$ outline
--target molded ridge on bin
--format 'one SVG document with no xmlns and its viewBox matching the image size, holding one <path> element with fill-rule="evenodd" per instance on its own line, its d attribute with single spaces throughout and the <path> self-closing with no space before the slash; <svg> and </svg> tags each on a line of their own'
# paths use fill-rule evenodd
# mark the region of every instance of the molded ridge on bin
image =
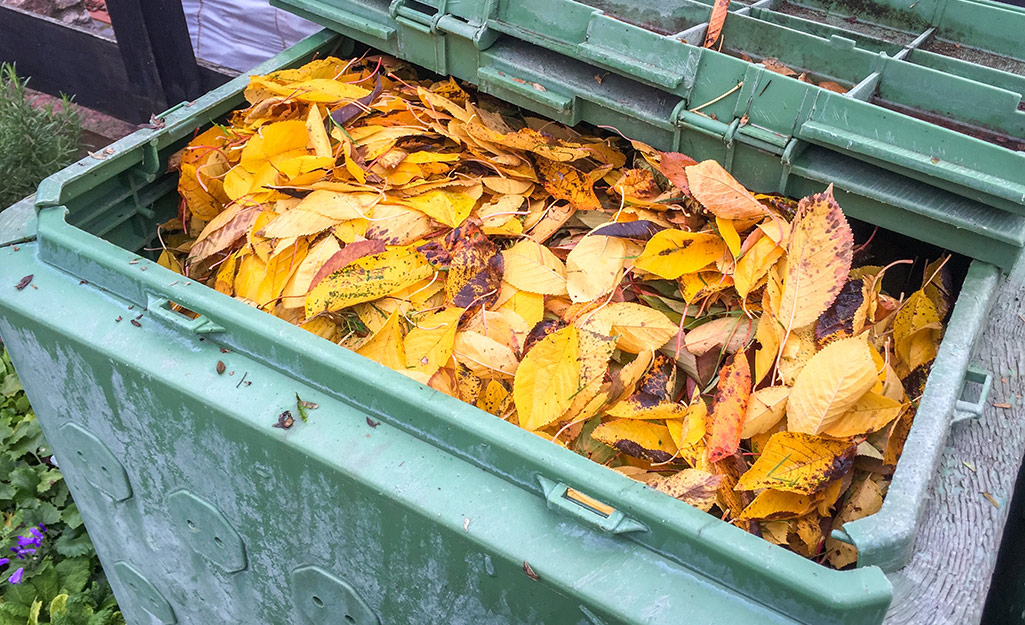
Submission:
<svg viewBox="0 0 1025 625">
<path fill-rule="evenodd" d="M 394 372 L 198 283 L 192 283 L 136 253 L 153 241 L 153 226 L 177 211 L 176 174 L 167 171 L 168 158 L 203 128 L 244 103 L 247 74 L 164 115 L 165 127 L 140 131 L 112 145 L 115 152 L 102 161 L 86 158 L 43 182 L 37 196 L 37 226 L 24 215 L 3 227 L 38 234 L 17 253 L 0 242 L 0 267 L 19 276 L 32 273 L 34 288 L 0 300 L 0 326 L 49 439 L 72 420 L 117 447 L 133 496 L 114 507 L 72 463 L 67 476 L 88 526 L 125 528 L 96 535 L 98 554 L 159 588 L 173 616 L 200 621 L 216 606 L 258 623 L 315 617 L 323 605 L 344 604 L 358 622 L 428 622 L 430 614 L 462 614 L 482 622 L 639 624 L 691 615 L 694 619 L 787 624 L 878 624 L 892 596 L 883 570 L 901 566 L 910 552 L 918 516 L 963 383 L 970 350 L 985 318 L 1000 272 L 991 263 L 972 262 L 882 512 L 844 527 L 862 553 L 858 569 L 829 570 Z M 658 44 L 689 51 L 679 68 L 648 54 L 645 79 L 612 73 L 595 82 L 595 66 L 621 62 L 638 27 L 602 16 L 580 3 L 546 0 L 545 6 L 568 8 L 559 30 L 567 37 L 603 32 L 584 57 L 570 58 L 499 32 L 482 18 L 511 8 L 502 3 L 449 2 L 450 8 L 478 12 L 476 23 L 427 4 L 365 0 L 328 6 L 307 0 L 288 0 L 375 47 L 475 82 L 486 92 L 563 121 L 611 124 L 630 137 L 718 160 L 754 188 L 804 196 L 835 180 L 840 203 L 850 215 L 954 249 L 1006 267 L 1025 241 L 1023 218 L 894 168 L 799 139 L 792 132 L 700 114 L 731 103 L 691 97 L 709 88 L 696 65 L 714 57 L 746 82 L 730 96 L 756 102 L 780 85 L 779 111 L 805 111 L 812 121 L 817 98 L 843 97 L 760 69 L 746 61 L 668 41 Z M 253 70 L 258 74 L 300 65 L 313 57 L 351 52 L 353 42 L 323 31 Z M 321 404 L 306 423 L 285 432 L 273 427 L 272 409 L 298 395 Z M 182 549 L 181 518 L 241 546 L 242 556 L 225 557 L 204 539 Z M 50 394 L 54 371 L 74 371 L 91 392 Z M 615 509 L 607 518 L 561 497 L 571 487 Z M 211 366 L 220 358 L 256 381 L 243 392 Z M 202 323 L 183 323 L 153 307 L 172 301 L 201 315 Z M 316 571 L 325 596 L 292 589 L 298 571 Z M 209 504 L 202 517 L 180 515 L 182 488 Z M 127 307 L 148 308 L 138 328 L 112 322 Z M 674 0 L 659 10 L 691 19 L 700 3 Z M 541 93 L 510 78 L 529 77 L 548 89 Z M 592 2 L 623 9 L 627 0 Z M 114 569 L 114 590 L 128 583 Z"/>
</svg>

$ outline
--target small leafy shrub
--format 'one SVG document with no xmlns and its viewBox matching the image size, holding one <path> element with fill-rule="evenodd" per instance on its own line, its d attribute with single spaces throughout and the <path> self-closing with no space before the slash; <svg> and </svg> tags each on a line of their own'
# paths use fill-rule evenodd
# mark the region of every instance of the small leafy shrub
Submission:
<svg viewBox="0 0 1025 625">
<path fill-rule="evenodd" d="M 4 350 L 0 357 L 0 522 L 0 625 L 125 625 L 120 612 L 59 468 L 50 461 L 51 452 L 7 354 Z"/>
<path fill-rule="evenodd" d="M 26 87 L 28 81 L 18 77 L 13 64 L 3 63 L 0 67 L 0 210 L 34 192 L 41 179 L 74 161 L 81 139 L 81 119 L 69 97 L 63 95 L 61 107 L 50 105 L 37 108 L 31 104 Z"/>
</svg>

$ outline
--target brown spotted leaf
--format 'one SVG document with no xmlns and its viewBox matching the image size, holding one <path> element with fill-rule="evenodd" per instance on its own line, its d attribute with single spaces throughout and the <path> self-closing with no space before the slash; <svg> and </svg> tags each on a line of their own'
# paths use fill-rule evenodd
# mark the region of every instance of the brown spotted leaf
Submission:
<svg viewBox="0 0 1025 625">
<path fill-rule="evenodd" d="M 379 241 L 366 240 L 353 242 L 331 256 L 319 269 L 310 283 L 310 288 L 317 286 L 324 278 L 333 273 L 342 269 L 351 263 L 363 257 L 384 252 L 385 244 Z"/>
<path fill-rule="evenodd" d="M 598 426 L 591 434 L 594 438 L 628 455 L 653 462 L 668 462 L 678 452 L 667 427 L 649 421 L 630 419 L 613 419 Z"/>
<path fill-rule="evenodd" d="M 649 485 L 656 489 L 706 512 L 715 504 L 717 492 L 723 480 L 723 476 L 695 469 L 685 469 L 672 475 L 653 480 Z"/>
<path fill-rule="evenodd" d="M 778 312 L 775 316 L 787 330 L 804 326 L 815 321 L 834 301 L 846 282 L 851 266 L 853 251 L 853 234 L 839 206 L 835 201 L 831 185 L 825 192 L 802 199 L 791 230 L 788 246 L 788 263 Z"/>
<path fill-rule="evenodd" d="M 838 441 L 796 432 L 778 432 L 771 437 L 755 463 L 739 480 L 737 488 L 747 491 L 768 488 L 802 494 L 813 494 L 833 480 L 846 474 L 853 467 L 856 445 L 846 441 Z"/>
</svg>

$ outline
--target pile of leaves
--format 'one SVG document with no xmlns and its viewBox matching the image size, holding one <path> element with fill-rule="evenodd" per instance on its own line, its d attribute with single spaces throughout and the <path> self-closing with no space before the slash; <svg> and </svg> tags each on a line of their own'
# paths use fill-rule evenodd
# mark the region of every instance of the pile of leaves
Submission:
<svg viewBox="0 0 1025 625">
<path fill-rule="evenodd" d="M 125 623 L 101 568 L 77 508 L 72 500 L 59 468 L 53 464 L 46 441 L 7 354 L 0 345 L 0 496 L 0 511 L 3 517 L 0 527 L 0 543 L 6 562 L 0 572 L 0 625 L 121 625 Z M 41 526 L 43 539 L 27 543 L 18 537 L 32 537 L 31 531 Z"/>
<path fill-rule="evenodd" d="M 453 80 L 425 81 L 391 58 L 329 59 L 253 79 L 245 94 L 251 106 L 195 137 L 179 156 L 181 215 L 160 227 L 165 265 L 428 385 L 782 545 L 842 568 L 857 559 L 852 548 L 827 538 L 831 529 L 877 510 L 903 444 L 950 305 L 950 280 L 943 258 L 926 267 L 920 288 L 902 301 L 881 292 L 886 266 L 853 266 L 854 236 L 830 189 L 800 201 L 749 192 L 715 161 L 700 161 L 615 136 L 589 136 L 466 91 Z"/>
</svg>

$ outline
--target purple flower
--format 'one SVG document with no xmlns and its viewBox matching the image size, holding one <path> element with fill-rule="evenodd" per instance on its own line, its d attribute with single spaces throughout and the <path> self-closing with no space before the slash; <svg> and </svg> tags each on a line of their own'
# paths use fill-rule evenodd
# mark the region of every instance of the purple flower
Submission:
<svg viewBox="0 0 1025 625">
<path fill-rule="evenodd" d="M 38 527 L 44 533 L 48 532 L 47 531 L 47 530 L 43 524 L 41 522 Z"/>
<path fill-rule="evenodd" d="M 32 545 L 36 547 L 41 547 L 41 537 L 37 538 L 33 536 L 26 537 L 24 536 L 18 536 L 18 547 L 24 547 L 27 545 Z"/>
<path fill-rule="evenodd" d="M 10 561 L 10 559 L 8 558 L 0 558 L 0 566 L 2 566 L 7 565 Z"/>
<path fill-rule="evenodd" d="M 19 568 L 9 577 L 8 581 L 12 584 L 19 584 L 21 583 L 24 571 L 24 568 Z"/>
<path fill-rule="evenodd" d="M 36 539 L 37 545 L 38 547 L 38 542 L 42 540 L 43 536 L 39 529 L 35 528 L 30 529 L 30 534 L 34 536 Z"/>
<path fill-rule="evenodd" d="M 11 548 L 10 550 L 15 553 L 16 557 L 20 559 L 25 559 L 25 554 L 35 554 L 37 550 L 30 548 L 22 548 Z"/>
</svg>

